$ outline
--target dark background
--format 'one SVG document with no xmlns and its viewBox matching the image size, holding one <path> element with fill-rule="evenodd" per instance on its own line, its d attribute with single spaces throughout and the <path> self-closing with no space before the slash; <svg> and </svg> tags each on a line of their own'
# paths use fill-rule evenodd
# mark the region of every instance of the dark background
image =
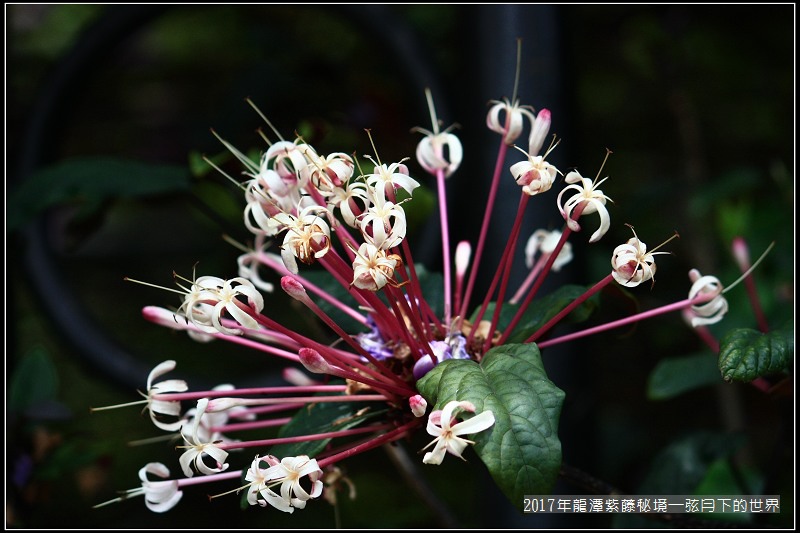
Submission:
<svg viewBox="0 0 800 533">
<path fill-rule="evenodd" d="M 576 167 L 588 178 L 596 175 L 608 147 L 614 152 L 602 171 L 613 227 L 597 245 L 585 245 L 596 221 L 590 219 L 574 240 L 576 259 L 562 279 L 589 285 L 606 276 L 612 249 L 630 237 L 629 222 L 651 249 L 677 230 L 682 238 L 667 245 L 673 255 L 658 257 L 657 284 L 636 289 L 640 308 L 648 309 L 687 297 L 690 267 L 729 283 L 740 276 L 729 251 L 732 237 L 745 236 L 756 257 L 774 240 L 777 246 L 755 274 L 771 326 L 793 321 L 794 229 L 794 5 L 616 6 L 285 6 L 128 6 L 7 4 L 6 198 L 37 170 L 72 158 L 98 155 L 188 167 L 190 153 L 222 153 L 210 127 L 241 149 L 259 148 L 259 118 L 243 99 L 250 96 L 288 139 L 299 130 L 321 151 L 373 153 L 363 128 L 370 128 L 384 163 L 412 155 L 420 134 L 408 134 L 412 126 L 430 127 L 423 89 L 431 86 L 443 124 L 459 123 L 465 163 L 448 182 L 453 239 L 476 238 L 499 137 L 484 128 L 487 101 L 512 96 L 517 36 L 523 39 L 521 102 L 553 110 L 553 129 L 563 141 L 550 158 L 561 170 Z M 334 527 L 334 511 L 321 501 L 289 517 L 272 509 L 239 511 L 234 497 L 207 502 L 205 490 L 187 490 L 179 506 L 162 516 L 148 512 L 140 499 L 92 511 L 91 506 L 137 484 L 136 471 L 147 462 L 159 459 L 177 471 L 173 450 L 159 445 L 128 447 L 126 442 L 153 435 L 149 420 L 130 409 L 90 414 L 89 407 L 134 401 L 151 367 L 165 359 L 178 360 L 177 374 L 202 381 L 222 378 L 236 382 L 272 378 L 281 367 L 246 350 L 219 343 L 198 344 L 145 322 L 139 312 L 144 305 L 175 305 L 173 295 L 121 281 L 126 276 L 172 287 L 172 272 L 233 276 L 237 252 L 219 238 L 223 232 L 246 241 L 237 192 L 215 174 L 195 179 L 190 192 L 143 196 L 112 195 L 88 213 L 86 197 L 41 190 L 43 204 L 54 197 L 60 205 L 6 224 L 6 383 L 27 357 L 46 362 L 26 389 L 33 398 L 48 382 L 53 398 L 21 409 L 7 390 L 7 526 L 29 528 Z M 742 432 L 749 440 L 744 454 L 788 507 L 793 500 L 793 398 L 777 394 L 767 396 L 743 384 L 706 387 L 663 402 L 646 399 L 646 378 L 661 358 L 704 351 L 704 346 L 676 314 L 543 353 L 552 380 L 567 393 L 560 429 L 565 461 L 628 493 L 635 493 L 663 445 L 693 430 Z M 474 455 L 467 466 L 451 461 L 423 474 L 464 527 L 609 527 L 609 517 L 523 518 L 497 493 Z M 341 518 L 344 527 L 430 527 L 443 521 L 408 490 L 382 450 L 345 463 L 360 492 L 356 502 L 342 501 Z M 436 231 L 425 231 L 425 216 L 435 225 L 436 213 L 420 212 L 410 235 L 420 262 L 438 268 Z M 519 191 L 507 180 L 488 254 L 499 258 Z M 525 228 L 561 227 L 554 204 L 558 184 L 550 194 L 533 200 Z M 724 327 L 755 327 L 742 287 L 727 294 L 732 308 Z M 564 480 L 556 493 L 588 493 Z M 789 523 L 790 507 L 779 524 Z"/>
</svg>

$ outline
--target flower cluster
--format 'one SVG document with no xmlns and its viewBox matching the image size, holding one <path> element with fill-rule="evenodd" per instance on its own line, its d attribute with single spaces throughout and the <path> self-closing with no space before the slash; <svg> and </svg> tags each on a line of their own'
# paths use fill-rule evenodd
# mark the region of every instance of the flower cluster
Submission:
<svg viewBox="0 0 800 533">
<path fill-rule="evenodd" d="M 140 471 L 141 486 L 118 499 L 144 494 L 147 508 L 161 513 L 178 504 L 185 486 L 239 479 L 239 486 L 222 494 L 246 491 L 246 503 L 291 513 L 332 489 L 343 476 L 336 463 L 424 430 L 435 439 L 424 448 L 423 464 L 440 465 L 448 453 L 462 459 L 471 444 L 499 485 L 512 497 L 514 467 L 540 463 L 536 453 L 550 453 L 547 464 L 558 464 L 561 445 L 535 446 L 499 471 L 492 470 L 488 455 L 500 453 L 496 443 L 508 432 L 523 432 L 530 416 L 510 416 L 508 397 L 522 393 L 524 410 L 542 409 L 534 395 L 549 395 L 554 406 L 545 417 L 555 430 L 562 393 L 545 378 L 539 359 L 539 349 L 669 311 L 684 310 L 694 327 L 718 322 L 728 310 L 719 279 L 692 271 L 689 298 L 668 306 L 565 336 L 545 338 L 555 325 L 612 281 L 628 289 L 655 279 L 655 255 L 636 235 L 613 250 L 610 274 L 587 289 L 568 287 L 544 314 L 534 299 L 545 278 L 573 259 L 569 237 L 581 230 L 580 216 L 598 214 L 599 224 L 587 241 L 596 243 L 610 230 L 609 197 L 598 187 L 609 178 L 586 179 L 574 168 L 565 174 L 546 159 L 559 144 L 556 140 L 540 155 L 551 128 L 551 112 L 520 106 L 515 98 L 492 102 L 486 125 L 500 135 L 498 161 L 504 163 L 512 146 L 527 157 L 500 170 L 491 179 L 481 232 L 475 244 L 464 241 L 450 247 L 445 186 L 458 170 L 465 154 L 457 136 L 440 126 L 430 93 L 426 94 L 433 128 L 425 131 L 416 151 L 417 164 L 437 182 L 444 270 L 441 277 L 429 273 L 412 258 L 405 207 L 419 186 L 404 158 L 386 165 L 376 153 L 359 158 L 342 152 L 322 154 L 302 138 L 285 141 L 270 123 L 275 136 L 256 163 L 218 135 L 221 142 L 244 165 L 244 182 L 228 177 L 244 191 L 243 221 L 254 241 L 238 259 L 238 276 L 226 280 L 211 275 L 178 280 L 183 302 L 174 310 L 147 306 L 143 317 L 159 325 L 187 332 L 199 342 L 216 339 L 241 344 L 282 359 L 287 363 L 286 386 L 240 389 L 226 383 L 210 391 L 191 391 L 183 380 L 156 381 L 177 366 L 173 360 L 157 365 L 148 378 L 144 404 L 157 428 L 183 439 L 178 462 L 184 477 L 170 480 L 168 467 L 152 462 Z M 521 222 L 530 199 L 548 192 L 562 175 L 566 186 L 557 194 L 555 210 L 565 222 L 562 230 L 537 230 L 528 238 L 524 251 L 529 274 L 519 287 L 509 288 L 511 263 L 521 238 Z M 520 203 L 504 254 L 493 263 L 482 257 L 499 182 L 511 178 L 520 186 Z M 279 287 L 330 329 L 335 341 L 311 338 L 286 326 L 266 311 L 263 293 L 274 292 L 276 284 L 261 275 L 266 269 L 279 279 Z M 473 298 L 476 277 L 483 268 L 494 271 L 491 287 L 481 298 Z M 249 466 L 234 467 L 232 451 L 259 448 Z M 234 439 L 231 434 L 280 428 L 276 436 L 252 440 Z M 336 293 L 310 276 L 311 271 L 327 273 Z M 315 416 L 331 415 L 322 429 L 309 421 L 312 405 Z M 431 284 L 443 286 L 441 303 L 429 297 Z M 527 128 L 529 132 L 527 152 L 514 144 Z M 548 485 L 523 487 L 526 493 L 541 493 Z M 514 379 L 496 377 L 514 365 Z M 542 478 L 552 480 L 558 473 L 550 468 Z M 347 330 L 342 318 L 360 327 Z M 166 481 L 149 481 L 146 474 L 153 474 Z M 557 439 L 556 430 L 542 438 Z"/>
</svg>

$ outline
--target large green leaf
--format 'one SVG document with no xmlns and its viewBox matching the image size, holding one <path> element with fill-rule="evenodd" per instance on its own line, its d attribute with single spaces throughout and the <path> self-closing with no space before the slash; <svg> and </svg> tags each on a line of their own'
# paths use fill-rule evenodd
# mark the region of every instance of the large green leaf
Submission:
<svg viewBox="0 0 800 533">
<path fill-rule="evenodd" d="M 28 177 L 12 194 L 7 206 L 7 229 L 13 229 L 26 223 L 49 207 L 75 201 L 81 202 L 81 211 L 78 216 L 88 216 L 98 209 L 104 201 L 115 198 L 142 196 L 189 190 L 190 184 L 190 174 L 184 166 L 157 165 L 108 157 L 88 157 L 69 160 L 39 170 Z"/>
<path fill-rule="evenodd" d="M 725 381 L 739 381 L 748 382 L 760 377 L 768 375 L 787 372 L 793 361 L 793 327 L 789 326 L 783 329 L 764 334 L 756 330 L 743 328 L 733 330 L 723 337 L 720 342 L 719 369 Z"/>
<path fill-rule="evenodd" d="M 647 387 L 647 398 L 653 400 L 665 400 L 679 395 L 685 392 L 714 384 L 721 383 L 717 363 L 714 357 L 708 353 L 699 353 L 687 356 L 666 358 L 659 361 L 649 377 Z"/>
<path fill-rule="evenodd" d="M 447 360 L 438 365 L 417 383 L 418 391 L 439 410 L 448 402 L 453 400 L 473 402 L 477 413 L 491 409 L 496 423 L 490 428 L 473 436 L 475 448 L 497 484 L 515 506 L 521 505 L 525 494 L 549 494 L 558 476 L 561 464 L 561 445 L 557 434 L 559 418 L 565 394 L 547 378 L 537 346 L 533 344 L 511 344 L 492 348 L 479 364 L 471 360 Z"/>
</svg>

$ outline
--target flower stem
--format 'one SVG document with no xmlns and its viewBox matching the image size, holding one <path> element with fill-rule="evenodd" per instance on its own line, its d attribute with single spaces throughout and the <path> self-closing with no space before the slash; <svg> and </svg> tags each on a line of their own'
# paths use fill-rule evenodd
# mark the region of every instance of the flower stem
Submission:
<svg viewBox="0 0 800 533">
<path fill-rule="evenodd" d="M 268 387 L 233 389 L 204 391 L 200 391 L 181 393 L 172 393 L 156 394 L 152 395 L 152 400 L 171 401 L 197 400 L 204 398 L 210 398 L 227 397 L 233 394 L 238 395 L 279 394 L 296 393 L 331 392 L 342 392 L 346 391 L 346 385 L 316 385 L 312 386 L 300 386 Z"/>
<path fill-rule="evenodd" d="M 439 203 L 441 234 L 442 232 L 442 249 L 444 284 L 444 323 L 449 325 L 451 321 L 452 306 L 450 252 L 449 232 L 444 169 L 438 169 L 436 173 Z"/>
<path fill-rule="evenodd" d="M 708 301 L 709 295 L 704 294 L 700 294 L 693 299 L 686 299 L 654 309 L 633 315 L 611 322 L 545 341 L 537 343 L 539 348 L 543 348 L 564 342 L 573 340 L 619 327 L 642 320 L 674 311 L 679 310 Z M 531 342 L 530 339 L 526 342 Z"/>
<path fill-rule="evenodd" d="M 318 461 L 319 467 L 324 469 L 327 466 L 355 455 L 401 438 L 411 429 L 421 424 L 423 419 L 419 418 L 411 421 L 395 429 L 366 442 L 343 451 L 339 453 L 325 458 Z"/>
<path fill-rule="evenodd" d="M 375 425 L 337 431 L 290 437 L 285 437 L 248 441 L 218 444 L 217 447 L 224 450 L 229 450 L 236 449 L 284 444 L 292 444 L 304 442 L 329 439 L 338 437 L 342 437 L 384 430 L 393 426 L 390 424 Z M 320 464 L 321 469 L 324 466 Z"/>
<path fill-rule="evenodd" d="M 597 293 L 613 281 L 613 274 L 608 275 L 563 309 L 546 323 L 525 341 L 528 342 L 534 342 L 553 327 L 562 319 L 590 297 Z"/>
</svg>

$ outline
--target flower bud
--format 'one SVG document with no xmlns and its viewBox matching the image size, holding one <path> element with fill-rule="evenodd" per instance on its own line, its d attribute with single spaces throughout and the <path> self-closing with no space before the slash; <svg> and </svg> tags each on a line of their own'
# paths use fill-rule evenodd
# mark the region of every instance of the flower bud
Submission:
<svg viewBox="0 0 800 533">
<path fill-rule="evenodd" d="M 411 410 L 415 417 L 423 417 L 427 408 L 427 402 L 421 395 L 417 394 L 409 398 L 409 403 Z"/>
</svg>

